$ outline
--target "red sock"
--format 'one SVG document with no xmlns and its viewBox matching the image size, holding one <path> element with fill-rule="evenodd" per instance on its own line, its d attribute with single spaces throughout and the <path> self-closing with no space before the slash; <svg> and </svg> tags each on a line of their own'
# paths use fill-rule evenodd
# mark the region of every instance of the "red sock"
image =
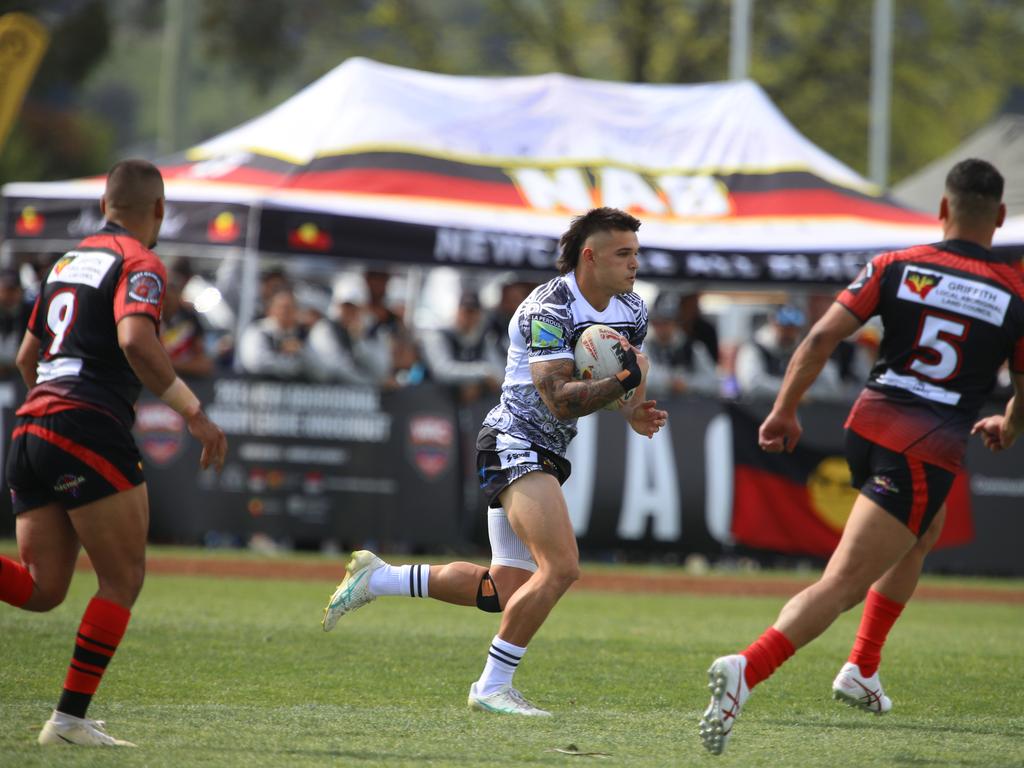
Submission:
<svg viewBox="0 0 1024 768">
<path fill-rule="evenodd" d="M 745 671 L 745 680 L 749 689 L 753 689 L 756 685 L 769 677 L 783 663 L 795 653 L 795 648 L 787 637 L 773 627 L 769 627 L 762 635 L 741 654 L 747 659 L 747 665 Z"/>
<path fill-rule="evenodd" d="M 124 633 L 130 618 L 130 610 L 100 597 L 94 597 L 87 606 L 80 625 L 72 658 L 64 684 L 64 690 L 56 710 L 77 717 L 84 717 L 92 697 L 99 685 L 104 672 Z"/>
<path fill-rule="evenodd" d="M 878 668 L 881 658 L 881 651 L 890 630 L 901 614 L 905 605 L 894 601 L 874 590 L 869 590 L 864 605 L 861 622 L 848 660 L 858 665 L 862 674 L 867 677 L 874 675 Z"/>
<path fill-rule="evenodd" d="M 16 607 L 21 607 L 31 598 L 34 588 L 34 582 L 28 570 L 21 564 L 0 555 L 0 599 Z"/>
</svg>

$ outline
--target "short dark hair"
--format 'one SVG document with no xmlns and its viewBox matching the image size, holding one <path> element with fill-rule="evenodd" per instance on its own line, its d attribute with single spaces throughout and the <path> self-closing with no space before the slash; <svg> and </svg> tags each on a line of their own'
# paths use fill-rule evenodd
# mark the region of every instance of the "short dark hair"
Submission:
<svg viewBox="0 0 1024 768">
<path fill-rule="evenodd" d="M 163 180 L 159 169 L 150 162 L 140 159 L 127 159 L 116 163 L 110 170 L 107 176 L 104 195 L 109 208 L 120 210 L 138 210 L 149 206 L 163 196 Z"/>
<path fill-rule="evenodd" d="M 593 208 L 585 214 L 573 218 L 569 228 L 561 237 L 559 242 L 560 250 L 556 265 L 560 274 L 566 274 L 576 268 L 585 241 L 596 232 L 615 231 L 637 231 L 642 224 L 637 218 L 621 210 L 608 207 Z"/>
<path fill-rule="evenodd" d="M 986 220 L 995 218 L 998 214 L 1004 190 L 1004 179 L 997 169 L 987 161 L 971 158 L 959 162 L 949 171 L 945 183 L 945 192 L 953 216 L 957 218 L 980 219 Z"/>
</svg>

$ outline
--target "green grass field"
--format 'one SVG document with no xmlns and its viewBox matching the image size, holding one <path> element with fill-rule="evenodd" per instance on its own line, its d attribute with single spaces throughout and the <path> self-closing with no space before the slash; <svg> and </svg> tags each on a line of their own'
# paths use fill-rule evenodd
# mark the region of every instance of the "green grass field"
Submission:
<svg viewBox="0 0 1024 768">
<path fill-rule="evenodd" d="M 707 700 L 705 669 L 715 656 L 742 648 L 773 620 L 781 599 L 617 594 L 573 591 L 563 600 L 533 643 L 515 679 L 518 687 L 557 717 L 534 722 L 470 712 L 464 704 L 469 684 L 478 676 L 497 617 L 429 601 L 387 597 L 341 621 L 335 631 L 325 635 L 317 622 L 332 583 L 149 576 L 125 638 L 89 714 L 107 721 L 111 734 L 140 743 L 138 750 L 39 749 L 34 741 L 59 692 L 80 615 L 95 586 L 91 573 L 78 573 L 66 603 L 48 615 L 29 614 L 0 604 L 0 630 L 4 659 L 0 668 L 0 765 L 293 766 L 550 766 L 589 764 L 628 766 L 1022 766 L 1024 761 L 1024 612 L 1019 605 L 921 601 L 909 606 L 888 644 L 882 676 L 895 703 L 894 713 L 878 719 L 830 700 L 830 684 L 853 638 L 858 612 L 850 613 L 753 693 L 726 754 L 716 759 L 703 751 L 695 727 Z M 607 756 L 569 756 L 552 750 L 570 747 Z"/>
</svg>

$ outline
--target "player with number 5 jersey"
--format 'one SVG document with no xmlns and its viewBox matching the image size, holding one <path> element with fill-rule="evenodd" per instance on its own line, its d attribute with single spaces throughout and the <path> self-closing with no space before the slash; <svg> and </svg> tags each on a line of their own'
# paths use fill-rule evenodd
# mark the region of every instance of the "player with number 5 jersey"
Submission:
<svg viewBox="0 0 1024 768">
<path fill-rule="evenodd" d="M 716 659 L 708 670 L 711 700 L 699 727 L 704 746 L 715 755 L 724 751 L 749 692 L 768 677 L 797 650 L 821 634 L 844 611 L 865 601 L 854 647 L 832 684 L 833 697 L 867 712 L 884 715 L 892 706 L 877 673 L 887 635 L 915 590 L 925 556 L 939 537 L 945 517 L 945 501 L 963 459 L 969 434 L 980 431 L 989 446 L 998 449 L 1019 433 L 1024 420 L 1024 279 L 1018 267 L 991 251 L 994 232 L 1005 221 L 1002 175 L 986 161 L 970 159 L 959 163 L 949 172 L 939 210 L 945 238 L 940 242 L 882 254 L 871 261 L 812 329 L 793 355 L 773 408 L 759 429 L 759 446 L 767 452 L 793 451 L 802 433 L 796 407 L 839 342 L 873 316 L 879 316 L 884 328 L 878 360 L 847 421 L 846 451 L 853 485 L 859 492 L 841 538 L 820 579 L 785 604 L 775 623 L 744 651 Z M 975 422 L 1003 364 L 1008 361 L 1016 394 L 1003 416 Z"/>
</svg>

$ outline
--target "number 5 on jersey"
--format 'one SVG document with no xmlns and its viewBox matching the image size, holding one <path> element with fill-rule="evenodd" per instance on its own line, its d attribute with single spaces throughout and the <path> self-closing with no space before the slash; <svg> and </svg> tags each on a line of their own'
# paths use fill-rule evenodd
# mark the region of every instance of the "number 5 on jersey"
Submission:
<svg viewBox="0 0 1024 768">
<path fill-rule="evenodd" d="M 915 350 L 908 368 L 918 375 L 935 382 L 949 381 L 960 369 L 962 355 L 959 343 L 965 340 L 969 326 L 968 322 L 929 313 L 924 313 L 915 346 Z"/>
</svg>

